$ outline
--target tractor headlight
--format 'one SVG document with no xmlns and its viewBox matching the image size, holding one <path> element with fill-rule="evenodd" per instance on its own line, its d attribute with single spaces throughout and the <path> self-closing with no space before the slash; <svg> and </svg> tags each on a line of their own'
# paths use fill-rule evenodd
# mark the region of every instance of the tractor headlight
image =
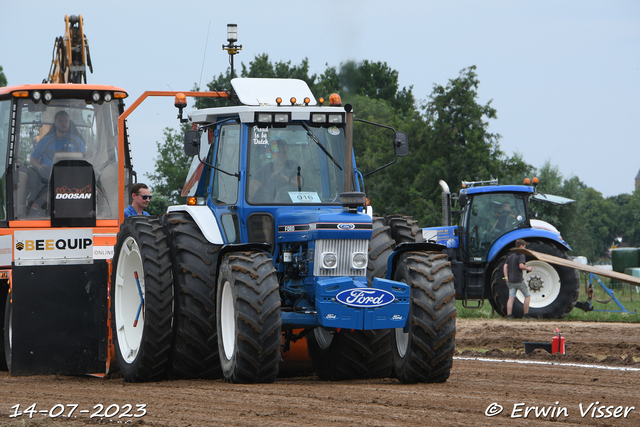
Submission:
<svg viewBox="0 0 640 427">
<path fill-rule="evenodd" d="M 324 252 L 326 253 L 322 253 L 321 257 L 323 268 L 328 269 L 335 269 L 337 266 L 337 256 L 335 253 L 329 252 Z"/>
<path fill-rule="evenodd" d="M 259 112 L 257 121 L 260 123 L 269 123 L 273 121 L 273 117 L 272 114 L 260 113 Z"/>
<path fill-rule="evenodd" d="M 343 122 L 343 118 L 342 114 L 330 114 L 329 117 L 329 123 L 341 123 Z"/>
<path fill-rule="evenodd" d="M 324 114 L 312 114 L 312 122 L 315 123 L 326 123 L 327 119 L 326 115 Z"/>
<path fill-rule="evenodd" d="M 353 269 L 362 269 L 366 268 L 367 264 L 367 255 L 363 253 L 353 253 L 352 256 L 351 260 L 351 264 Z"/>
<path fill-rule="evenodd" d="M 289 121 L 288 114 L 275 114 L 275 122 L 278 123 L 286 123 Z"/>
</svg>

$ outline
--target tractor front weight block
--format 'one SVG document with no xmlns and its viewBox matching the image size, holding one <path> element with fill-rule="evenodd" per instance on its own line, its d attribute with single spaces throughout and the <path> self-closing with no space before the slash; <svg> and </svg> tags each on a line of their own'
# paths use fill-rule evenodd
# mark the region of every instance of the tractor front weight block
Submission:
<svg viewBox="0 0 640 427">
<path fill-rule="evenodd" d="M 406 284 L 390 280 L 377 278 L 373 279 L 372 287 L 368 287 L 363 283 L 347 277 L 340 277 L 323 280 L 319 280 L 316 284 L 316 308 L 320 325 L 326 328 L 340 328 L 360 330 L 403 328 L 407 322 L 410 306 L 410 288 Z"/>
</svg>

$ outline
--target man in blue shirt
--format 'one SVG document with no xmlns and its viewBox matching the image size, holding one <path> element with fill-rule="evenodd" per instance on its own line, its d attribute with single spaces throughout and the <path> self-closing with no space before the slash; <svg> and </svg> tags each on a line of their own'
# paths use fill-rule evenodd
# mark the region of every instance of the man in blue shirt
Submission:
<svg viewBox="0 0 640 427">
<path fill-rule="evenodd" d="M 30 157 L 30 163 L 44 178 L 48 179 L 48 174 L 52 166 L 54 156 L 56 152 L 86 152 L 86 146 L 80 137 L 69 133 L 70 127 L 70 120 L 69 115 L 66 111 L 62 110 L 56 113 L 54 121 L 54 132 L 46 135 L 40 139 Z"/>
<path fill-rule="evenodd" d="M 151 197 L 150 191 L 147 185 L 143 183 L 135 183 L 131 188 L 132 204 L 128 206 L 124 213 L 125 218 L 135 215 L 148 215 L 150 214 L 143 210 L 148 206 L 152 196 Z"/>
</svg>

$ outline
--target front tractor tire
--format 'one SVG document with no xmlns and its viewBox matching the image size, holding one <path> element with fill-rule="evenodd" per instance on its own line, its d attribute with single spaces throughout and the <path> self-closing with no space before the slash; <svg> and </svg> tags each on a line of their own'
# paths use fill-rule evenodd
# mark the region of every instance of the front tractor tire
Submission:
<svg viewBox="0 0 640 427">
<path fill-rule="evenodd" d="M 580 290 L 580 280 L 578 270 L 548 263 L 526 257 L 526 265 L 534 268 L 531 272 L 523 272 L 524 282 L 528 285 L 531 296 L 529 315 L 536 318 L 551 319 L 561 319 L 571 312 L 578 299 Z M 492 306 L 502 316 L 507 316 L 508 287 L 503 279 L 504 275 L 503 268 L 509 253 L 500 259 L 492 274 L 491 292 L 492 296 Z M 540 241 L 527 242 L 527 249 L 565 259 L 569 259 L 565 252 L 552 244 Z M 522 317 L 524 308 L 524 296 L 518 291 L 513 307 L 513 317 Z"/>
<path fill-rule="evenodd" d="M 116 359 L 121 373 L 125 381 L 133 382 L 154 381 L 164 379 L 169 358 L 172 336 L 173 304 L 173 293 L 171 264 L 167 239 L 158 219 L 145 216 L 134 216 L 126 219 L 118 234 L 114 254 L 111 284 L 111 320 Z"/>
<path fill-rule="evenodd" d="M 272 259 L 268 254 L 250 251 L 225 254 L 220 267 L 217 290 L 217 321 L 219 349 L 223 376 L 226 381 L 232 383 L 265 383 L 274 382 L 278 373 L 281 356 L 281 318 L 279 288 Z"/>
<path fill-rule="evenodd" d="M 395 329 L 392 338 L 392 348 L 395 374 L 399 380 L 405 383 L 425 382 L 430 383 L 444 382 L 448 379 L 453 362 L 453 355 L 455 350 L 456 316 L 455 293 L 453 277 L 447 255 L 440 252 L 411 251 L 401 254 L 393 279 L 405 283 L 411 287 L 411 303 L 408 321 L 408 333 L 402 328 Z"/>
</svg>

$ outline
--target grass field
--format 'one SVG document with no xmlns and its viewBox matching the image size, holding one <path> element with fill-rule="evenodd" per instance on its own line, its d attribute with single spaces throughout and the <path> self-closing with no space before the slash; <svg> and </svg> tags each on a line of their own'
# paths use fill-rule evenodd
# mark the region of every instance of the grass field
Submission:
<svg viewBox="0 0 640 427">
<path fill-rule="evenodd" d="M 631 297 L 628 284 L 624 284 L 624 290 L 622 284 L 611 284 L 609 280 L 603 277 L 599 277 L 602 282 L 607 286 L 612 288 L 615 296 L 625 309 L 634 313 L 628 314 L 620 313 L 620 307 L 612 300 L 605 304 L 597 302 L 596 300 L 605 301 L 610 300 L 609 296 L 600 285 L 594 279 L 594 298 L 591 300 L 595 310 L 590 312 L 585 312 L 579 309 L 573 309 L 569 315 L 564 318 L 565 320 L 576 321 L 595 321 L 618 322 L 640 322 L 640 293 L 637 293 L 637 287 L 633 285 L 633 301 Z M 467 309 L 463 307 L 461 301 L 456 302 L 459 318 L 492 318 L 492 307 L 486 299 L 483 308 L 479 309 Z M 581 273 L 581 290 L 579 301 L 585 301 L 587 298 L 585 287 L 585 276 L 588 283 L 588 277 Z M 619 312 L 595 311 L 597 310 L 614 310 Z M 493 317 L 498 318 L 501 316 L 494 312 Z"/>
</svg>

